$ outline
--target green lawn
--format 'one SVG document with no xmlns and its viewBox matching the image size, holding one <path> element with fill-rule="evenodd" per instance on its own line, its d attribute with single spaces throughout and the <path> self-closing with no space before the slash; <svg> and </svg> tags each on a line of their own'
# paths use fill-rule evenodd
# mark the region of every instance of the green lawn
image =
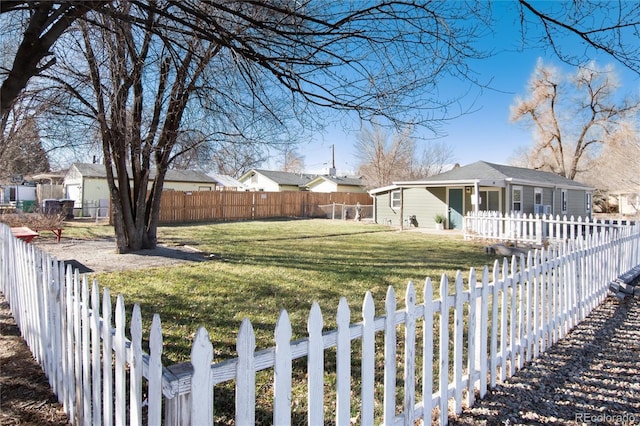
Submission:
<svg viewBox="0 0 640 426">
<path fill-rule="evenodd" d="M 273 333 L 279 310 L 286 309 L 290 314 L 295 338 L 304 337 L 308 312 L 313 301 L 319 301 L 327 329 L 335 328 L 335 312 L 340 297 L 345 295 L 351 308 L 353 322 L 359 321 L 362 301 L 367 290 L 371 291 L 377 306 L 376 315 L 382 315 L 385 294 L 389 285 L 393 285 L 399 298 L 398 308 L 402 308 L 406 284 L 413 279 L 419 295 L 426 277 L 430 276 L 437 288 L 441 274 L 446 273 L 452 278 L 458 269 L 467 274 L 471 266 L 479 268 L 494 261 L 493 257 L 486 256 L 480 244 L 461 240 L 460 234 L 436 235 L 413 232 L 398 232 L 383 226 L 350 222 L 322 220 L 291 220 L 224 223 L 186 226 L 160 227 L 158 233 L 160 243 L 170 245 L 190 245 L 212 254 L 212 260 L 173 267 L 100 274 L 96 277 L 101 287 L 109 287 L 112 295 L 123 294 L 129 316 L 133 303 L 141 304 L 145 327 L 149 327 L 153 313 L 160 313 L 165 345 L 165 364 L 186 361 L 190 352 L 191 340 L 199 326 L 206 326 L 213 343 L 216 360 L 235 357 L 235 340 L 241 320 L 246 317 L 250 318 L 256 333 L 258 350 L 273 345 Z M 113 234 L 111 227 L 90 227 L 86 229 L 75 226 L 64 231 L 78 239 Z"/>
</svg>

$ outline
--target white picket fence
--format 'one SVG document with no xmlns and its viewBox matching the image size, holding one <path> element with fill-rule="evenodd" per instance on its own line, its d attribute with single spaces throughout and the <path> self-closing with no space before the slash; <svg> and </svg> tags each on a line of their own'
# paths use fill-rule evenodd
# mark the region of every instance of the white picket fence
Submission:
<svg viewBox="0 0 640 426">
<path fill-rule="evenodd" d="M 613 230 L 630 225 L 629 221 L 616 222 L 589 218 L 561 216 L 524 214 L 519 212 L 503 213 L 492 211 L 468 212 L 464 218 L 464 233 L 465 239 L 480 238 L 484 239 L 510 241 L 518 243 L 528 243 L 541 244 L 545 242 L 554 242 L 564 240 L 572 240 L 586 236 Z"/>
<path fill-rule="evenodd" d="M 287 312 L 282 310 L 275 329 L 276 347 L 256 352 L 253 329 L 249 319 L 241 322 L 237 342 L 237 358 L 213 364 L 213 346 L 204 327 L 196 332 L 189 363 L 163 367 L 161 361 L 163 347 L 160 317 L 154 315 L 149 336 L 148 354 L 142 350 L 142 323 L 139 306 L 133 306 L 129 328 L 125 323 L 125 305 L 122 296 L 117 297 L 114 314 L 108 288 L 100 296 L 97 283 L 91 283 L 30 245 L 13 238 L 8 227 L 1 225 L 0 288 L 8 300 L 21 332 L 46 374 L 53 389 L 74 424 L 139 425 L 144 421 L 150 425 L 213 425 L 214 386 L 233 380 L 235 388 L 235 425 L 253 425 L 256 419 L 256 371 L 272 371 L 274 407 L 258 407 L 273 411 L 273 424 L 290 424 L 292 420 L 292 360 L 306 357 L 307 420 L 312 426 L 334 420 L 337 425 L 349 425 L 354 417 L 364 426 L 376 423 L 413 425 L 421 417 L 428 424 L 435 415 L 439 424 L 447 424 L 448 415 L 460 412 L 464 403 L 473 406 L 476 390 L 482 398 L 490 387 L 512 375 L 526 362 L 539 356 L 586 316 L 605 297 L 609 281 L 640 263 L 640 234 L 636 227 L 625 227 L 614 233 L 602 232 L 534 252 L 495 263 L 491 272 L 486 266 L 478 276 L 472 268 L 466 281 L 460 272 L 456 275 L 453 294 L 446 276 L 441 279 L 437 299 L 430 278 L 421 289 L 423 302 L 418 304 L 413 283 L 407 286 L 404 309 L 397 310 L 394 288 L 388 289 L 383 316 L 376 317 L 371 293 L 365 295 L 361 321 L 353 324 L 347 300 L 341 298 L 337 311 L 337 330 L 323 332 L 323 317 L 317 302 L 312 305 L 308 320 L 308 338 L 291 342 L 292 329 Z M 331 347 L 336 351 L 335 419 L 326 419 L 325 352 Z M 382 359 L 384 388 L 382 401 L 376 402 L 375 383 L 376 361 Z M 351 403 L 356 380 L 361 390 L 358 407 Z M 383 339 L 383 353 L 375 352 L 376 336 Z M 361 377 L 354 377 L 351 366 L 360 362 Z M 399 354 L 402 368 L 401 387 L 397 382 Z M 360 340 L 360 354 L 352 351 L 353 340 Z M 382 403 L 382 414 L 376 415 L 375 406 Z M 398 394 L 402 394 L 402 406 L 395 405 Z"/>
</svg>

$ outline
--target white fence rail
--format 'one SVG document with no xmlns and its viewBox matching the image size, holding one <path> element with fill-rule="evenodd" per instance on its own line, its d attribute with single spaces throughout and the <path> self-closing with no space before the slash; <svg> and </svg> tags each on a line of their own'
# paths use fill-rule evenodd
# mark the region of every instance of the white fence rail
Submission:
<svg viewBox="0 0 640 426">
<path fill-rule="evenodd" d="M 608 231 L 612 232 L 622 227 L 630 226 L 630 221 L 622 221 L 598 220 L 589 218 L 560 216 L 513 213 L 504 214 L 492 211 L 481 211 L 479 212 L 469 212 L 464 218 L 464 233 L 465 239 L 477 238 L 539 244 L 564 240 L 570 240 Z"/>
<path fill-rule="evenodd" d="M 235 425 L 253 425 L 256 419 L 256 371 L 272 371 L 274 400 L 272 409 L 274 425 L 292 423 L 292 389 L 293 359 L 306 357 L 307 422 L 314 425 L 333 420 L 339 425 L 349 425 L 354 417 L 364 426 L 375 423 L 412 425 L 416 419 L 435 417 L 440 424 L 446 424 L 450 412 L 460 412 L 463 404 L 473 405 L 476 390 L 482 398 L 488 389 L 513 374 L 526 362 L 540 355 L 587 315 L 606 295 L 608 283 L 621 273 L 640 263 L 640 235 L 635 227 L 625 227 L 615 233 L 601 232 L 571 241 L 493 264 L 492 272 L 486 266 L 478 276 L 472 268 L 466 281 L 460 272 L 456 275 L 452 293 L 446 275 L 441 279 L 436 298 L 430 278 L 420 289 L 422 303 L 418 303 L 413 283 L 408 283 L 404 309 L 397 310 L 394 288 L 388 289 L 383 316 L 376 317 L 371 293 L 364 297 L 361 322 L 352 323 L 350 308 L 343 297 L 337 309 L 337 330 L 325 332 L 320 307 L 314 302 L 308 318 L 308 338 L 292 342 L 289 315 L 282 310 L 275 329 L 276 347 L 256 352 L 252 325 L 246 318 L 239 328 L 236 359 L 213 364 L 213 346 L 204 327 L 196 333 L 189 363 L 163 368 L 160 360 L 163 348 L 160 318 L 155 314 L 149 336 L 149 355 L 143 351 L 140 308 L 134 304 L 129 327 L 125 324 L 125 305 L 122 296 L 117 296 L 114 313 L 108 288 L 100 296 L 96 282 L 92 284 L 30 245 L 13 238 L 8 227 L 1 225 L 0 288 L 8 300 L 19 328 L 74 424 L 114 424 L 213 424 L 214 386 L 233 380 L 235 388 Z M 335 348 L 336 376 L 333 419 L 326 418 L 325 359 L 328 348 Z M 383 396 L 377 395 L 375 377 L 381 367 L 384 385 Z M 353 406 L 352 388 L 361 388 L 358 407 Z M 382 349 L 376 352 L 376 337 L 383 340 Z M 397 381 L 400 358 L 401 384 Z M 383 408 L 379 414 L 374 408 L 381 403 Z M 361 375 L 352 374 L 354 364 Z M 146 398 L 143 409 L 143 387 Z"/>
</svg>

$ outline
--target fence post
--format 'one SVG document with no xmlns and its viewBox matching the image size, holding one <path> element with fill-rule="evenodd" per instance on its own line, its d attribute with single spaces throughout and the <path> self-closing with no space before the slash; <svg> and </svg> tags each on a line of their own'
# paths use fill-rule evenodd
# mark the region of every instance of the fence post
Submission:
<svg viewBox="0 0 640 426">
<path fill-rule="evenodd" d="M 167 367 L 166 372 L 166 377 L 170 383 L 174 397 L 166 399 L 165 410 L 165 421 L 167 426 L 190 425 L 190 394 L 188 390 L 188 384 L 193 373 L 193 368 L 191 362 L 185 362 Z"/>
</svg>

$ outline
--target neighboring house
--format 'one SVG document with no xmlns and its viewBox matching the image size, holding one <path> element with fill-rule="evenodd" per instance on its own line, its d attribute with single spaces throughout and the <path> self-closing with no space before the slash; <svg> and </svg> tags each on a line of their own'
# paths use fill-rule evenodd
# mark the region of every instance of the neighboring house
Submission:
<svg viewBox="0 0 640 426">
<path fill-rule="evenodd" d="M 620 214 L 625 215 L 636 216 L 640 214 L 640 192 L 628 191 L 617 191 L 610 194 L 615 196 L 617 200 L 618 208 Z"/>
<path fill-rule="evenodd" d="M 305 185 L 308 190 L 312 192 L 340 192 L 361 193 L 366 192 L 361 177 L 338 176 L 324 175 L 320 175 L 310 181 Z"/>
<path fill-rule="evenodd" d="M 222 175 L 211 173 L 208 174 L 216 183 L 215 189 L 219 191 L 245 191 L 248 189 L 240 181 L 230 176 L 226 175 Z"/>
<path fill-rule="evenodd" d="M 463 224 L 462 218 L 466 213 L 474 211 L 497 211 L 502 213 L 519 212 L 526 214 L 546 214 L 591 217 L 593 188 L 553 173 L 480 161 L 417 181 L 395 182 L 389 186 L 368 191 L 374 199 L 374 219 L 377 223 L 388 224 L 412 224 L 421 227 L 436 228 L 434 219 L 436 215 L 445 215 L 447 229 L 461 229 Z"/>
<path fill-rule="evenodd" d="M 359 178 L 346 176 L 324 175 L 297 173 L 252 169 L 237 179 L 250 190 L 255 191 L 267 191 L 271 192 L 292 191 L 335 192 L 365 192 L 363 184 Z"/>
<path fill-rule="evenodd" d="M 27 211 L 29 212 L 35 210 L 36 206 L 36 185 L 31 183 L 23 182 L 19 183 L 10 183 L 0 184 L 0 205 L 14 207 L 20 210 Z"/>
<path fill-rule="evenodd" d="M 109 192 L 105 166 L 100 164 L 74 163 L 69 169 L 64 178 L 65 198 L 74 200 L 74 215 L 86 217 L 106 217 L 109 213 Z M 215 189 L 216 181 L 204 173 L 198 171 L 184 170 L 168 170 L 165 176 L 164 191 L 210 191 Z M 150 181 L 156 176 L 153 169 L 150 174 Z"/>
<path fill-rule="evenodd" d="M 294 173 L 256 169 L 252 169 L 243 175 L 239 177 L 239 181 L 250 190 L 255 191 L 267 191 L 271 192 L 290 191 L 298 191 L 305 190 L 305 185 L 318 175 L 298 173 Z"/>
</svg>

